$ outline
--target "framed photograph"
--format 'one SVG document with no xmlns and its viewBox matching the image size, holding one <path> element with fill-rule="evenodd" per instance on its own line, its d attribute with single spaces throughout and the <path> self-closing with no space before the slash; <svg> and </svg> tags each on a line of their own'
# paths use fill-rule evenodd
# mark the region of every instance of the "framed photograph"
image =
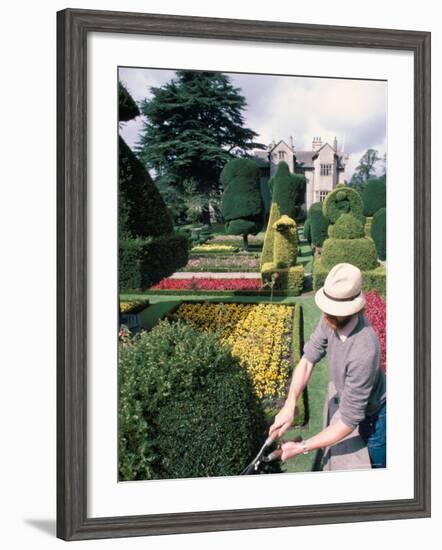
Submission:
<svg viewBox="0 0 442 550">
<path fill-rule="evenodd" d="M 57 537 L 73 540 L 428 517 L 430 505 L 430 32 L 68 9 L 57 13 L 58 51 L 57 73 L 58 168 Z"/>
</svg>

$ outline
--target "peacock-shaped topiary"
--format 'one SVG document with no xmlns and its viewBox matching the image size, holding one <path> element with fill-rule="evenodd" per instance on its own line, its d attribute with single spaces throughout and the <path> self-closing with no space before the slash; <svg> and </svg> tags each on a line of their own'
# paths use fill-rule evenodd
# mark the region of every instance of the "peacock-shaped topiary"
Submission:
<svg viewBox="0 0 442 550">
<path fill-rule="evenodd" d="M 266 230 L 270 230 L 274 233 L 272 238 L 273 248 L 272 261 L 266 262 L 262 265 L 261 272 L 263 286 L 271 284 L 275 280 L 275 289 L 286 290 L 293 294 L 298 295 L 302 292 L 304 275 L 304 270 L 302 265 L 296 265 L 298 249 L 297 226 L 295 221 L 287 215 L 283 215 Z"/>
<path fill-rule="evenodd" d="M 329 271 L 338 263 L 349 263 L 359 268 L 363 274 L 363 284 L 364 290 L 370 290 L 375 287 L 381 294 L 385 295 L 385 268 L 378 263 L 376 247 L 373 239 L 366 237 L 362 221 L 350 213 L 343 213 L 336 219 L 336 223 L 328 227 L 328 239 L 324 240 L 321 256 L 315 259 L 313 269 L 313 285 L 315 290 L 321 288 Z"/>
</svg>

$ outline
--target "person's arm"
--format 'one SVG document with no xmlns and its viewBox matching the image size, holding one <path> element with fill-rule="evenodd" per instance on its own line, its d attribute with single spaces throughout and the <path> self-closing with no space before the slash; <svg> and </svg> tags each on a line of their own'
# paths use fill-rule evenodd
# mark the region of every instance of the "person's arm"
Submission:
<svg viewBox="0 0 442 550">
<path fill-rule="evenodd" d="M 309 381 L 314 365 L 303 356 L 294 370 L 292 379 L 285 404 L 276 416 L 274 422 L 270 427 L 269 432 L 269 436 L 275 439 L 282 436 L 291 425 L 294 419 L 296 403 Z"/>
<path fill-rule="evenodd" d="M 282 444 L 281 447 L 282 452 L 281 459 L 284 461 L 303 453 L 305 449 L 310 451 L 334 445 L 349 435 L 355 429 L 345 424 L 340 420 L 328 426 L 323 430 L 309 439 L 301 443 L 295 442 L 287 442 Z"/>
<path fill-rule="evenodd" d="M 286 401 L 280 412 L 276 415 L 274 423 L 270 427 L 269 432 L 269 436 L 275 439 L 282 436 L 292 424 L 294 419 L 296 403 L 308 383 L 312 373 L 313 366 L 322 359 L 326 352 L 328 341 L 325 323 L 322 315 L 316 328 L 305 345 L 303 357 L 295 368 Z"/>
</svg>

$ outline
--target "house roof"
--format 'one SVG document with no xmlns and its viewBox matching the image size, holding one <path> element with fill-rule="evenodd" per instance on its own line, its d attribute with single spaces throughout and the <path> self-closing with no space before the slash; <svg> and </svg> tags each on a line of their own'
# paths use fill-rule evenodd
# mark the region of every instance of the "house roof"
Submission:
<svg viewBox="0 0 442 550">
<path fill-rule="evenodd" d="M 270 153 L 277 147 L 282 143 L 284 143 L 289 149 L 293 151 L 293 149 L 284 141 L 286 140 L 280 140 L 279 142 L 274 145 L 270 150 L 269 148 L 269 153 Z"/>
<path fill-rule="evenodd" d="M 312 168 L 313 166 L 313 158 L 315 154 L 315 151 L 299 151 L 295 152 L 296 163 L 301 166 L 305 168 Z"/>
</svg>

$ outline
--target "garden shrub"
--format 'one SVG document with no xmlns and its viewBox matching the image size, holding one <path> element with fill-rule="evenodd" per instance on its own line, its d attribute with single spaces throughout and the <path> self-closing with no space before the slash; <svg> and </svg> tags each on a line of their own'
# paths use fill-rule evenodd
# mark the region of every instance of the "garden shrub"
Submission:
<svg viewBox="0 0 442 550">
<path fill-rule="evenodd" d="M 275 231 L 274 234 L 273 261 L 277 268 L 287 268 L 296 264 L 298 248 L 297 230 L 297 226 L 295 221 L 286 215 L 282 215 L 272 226 Z"/>
<path fill-rule="evenodd" d="M 386 208 L 381 208 L 374 214 L 371 229 L 371 235 L 375 243 L 376 248 L 379 259 L 386 260 Z"/>
<path fill-rule="evenodd" d="M 364 227 L 365 236 L 372 238 L 371 233 L 371 229 L 373 218 L 374 217 L 367 217 L 366 220 Z"/>
<path fill-rule="evenodd" d="M 260 187 L 260 176 L 258 166 L 254 160 L 242 158 L 238 158 L 230 161 L 224 166 L 220 176 L 220 182 L 224 187 L 224 191 L 222 197 L 221 210 L 225 221 L 226 233 L 236 235 L 243 235 L 245 249 L 247 249 L 247 235 L 250 234 L 256 235 L 262 228 L 264 223 L 264 204 Z"/>
<path fill-rule="evenodd" d="M 302 265 L 298 265 L 287 268 L 280 268 L 276 270 L 273 262 L 268 262 L 262 266 L 261 273 L 262 283 L 268 285 L 271 283 L 272 277 L 276 272 L 278 275 L 275 281 L 274 289 L 277 291 L 285 291 L 285 293 L 280 295 L 291 295 L 296 296 L 301 294 L 303 289 L 304 273 L 304 268 Z"/>
<path fill-rule="evenodd" d="M 355 190 L 343 184 L 338 184 L 334 190 L 327 195 L 323 203 L 323 214 L 332 224 L 336 223 L 340 216 L 345 213 L 350 214 L 359 219 L 363 219 L 363 202 L 359 193 Z"/>
<path fill-rule="evenodd" d="M 181 321 L 163 320 L 149 332 L 141 332 L 128 344 L 120 345 L 119 373 L 119 480 L 132 480 L 237 475 L 254 456 L 267 434 L 264 415 L 246 372 L 232 356 L 228 347 L 221 344 L 217 334 L 198 330 Z"/>
<path fill-rule="evenodd" d="M 385 267 L 381 265 L 373 269 L 367 270 L 362 272 L 363 279 L 363 290 L 367 292 L 374 289 L 375 290 L 384 297 L 386 296 L 386 271 Z M 313 288 L 316 292 L 323 286 L 330 269 L 323 266 L 321 257 L 315 257 L 313 265 Z"/>
<path fill-rule="evenodd" d="M 304 223 L 303 232 L 304 239 L 308 240 L 307 241 L 310 245 L 312 244 L 311 229 L 311 221 L 309 217 L 307 217 Z"/>
<path fill-rule="evenodd" d="M 119 108 L 119 122 L 126 122 L 140 115 L 139 109 L 135 102 L 123 84 L 119 80 L 118 84 Z"/>
<path fill-rule="evenodd" d="M 175 272 L 177 268 L 185 266 L 188 260 L 188 242 L 186 236 L 182 234 L 173 233 L 153 238 L 141 239 L 120 239 L 119 244 L 119 289 L 134 290 L 145 289 L 157 283 L 162 279 Z"/>
<path fill-rule="evenodd" d="M 272 202 L 263 247 L 261 257 L 261 265 L 267 262 L 271 262 L 273 255 L 273 241 L 274 235 L 273 224 L 284 214 L 295 220 L 300 202 L 304 200 L 306 179 L 303 175 L 290 173 L 288 165 L 284 162 L 280 162 L 276 172 L 271 180 L 272 184 Z"/>
<path fill-rule="evenodd" d="M 342 214 L 339 219 L 337 223 L 329 226 L 328 230 L 328 234 L 330 238 L 335 239 L 358 239 L 365 236 L 364 227 L 361 222 L 357 219 L 351 214 Z"/>
<path fill-rule="evenodd" d="M 373 216 L 380 209 L 386 207 L 386 182 L 382 179 L 373 179 L 368 181 L 364 187 L 362 198 L 363 198 L 363 207 L 364 205 L 363 214 L 366 216 Z"/>
<path fill-rule="evenodd" d="M 304 342 L 304 329 L 303 308 L 299 303 L 295 303 L 295 307 L 293 323 L 293 345 L 292 358 L 293 366 L 296 368 L 303 354 Z M 308 391 L 306 387 L 296 404 L 294 424 L 298 426 L 303 426 L 309 421 L 308 400 Z"/>
<path fill-rule="evenodd" d="M 311 243 L 313 246 L 322 247 L 324 241 L 327 237 L 328 233 L 329 222 L 323 213 L 322 202 L 313 203 L 309 209 L 308 218 L 310 221 L 310 225 Z"/>
<path fill-rule="evenodd" d="M 339 263 L 350 263 L 357 267 L 362 271 L 366 270 L 373 269 L 377 266 L 377 257 L 376 248 L 372 239 L 364 237 L 359 239 L 327 239 L 324 243 L 321 256 L 322 264 L 325 268 L 330 269 Z"/>
<path fill-rule="evenodd" d="M 136 237 L 159 236 L 173 231 L 173 224 L 165 203 L 148 172 L 121 137 L 119 137 L 119 215 L 120 235 Z"/>
</svg>

